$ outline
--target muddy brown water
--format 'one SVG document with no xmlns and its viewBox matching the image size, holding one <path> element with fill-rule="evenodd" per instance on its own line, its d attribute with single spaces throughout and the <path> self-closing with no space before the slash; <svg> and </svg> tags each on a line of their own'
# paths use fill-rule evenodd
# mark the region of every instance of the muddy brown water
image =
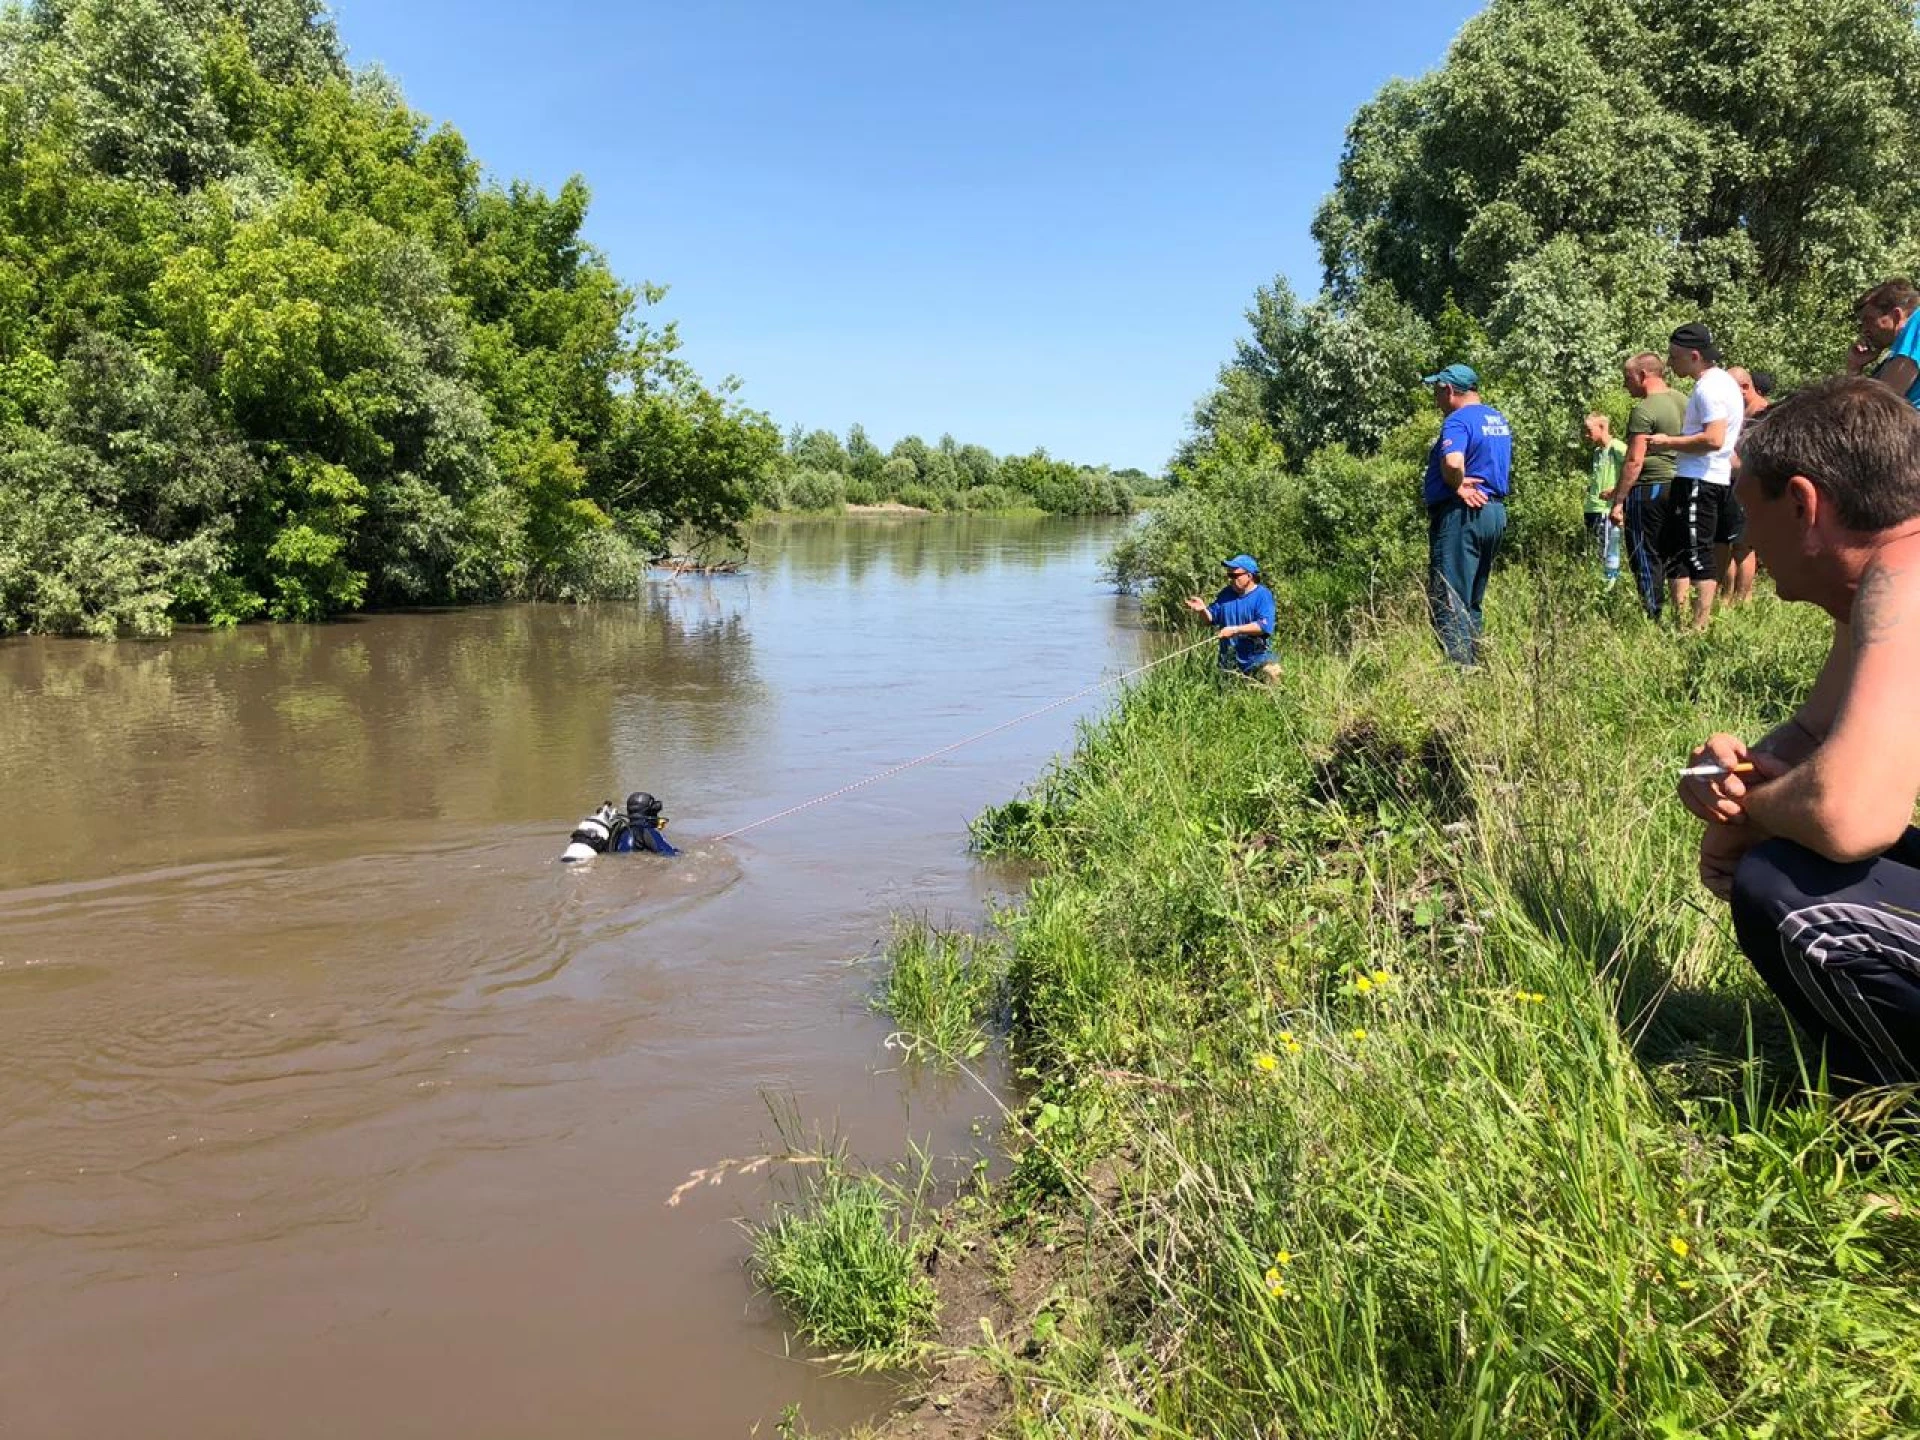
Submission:
<svg viewBox="0 0 1920 1440">
<path fill-rule="evenodd" d="M 739 1217 L 767 1203 L 759 1176 L 662 1202 L 693 1169 L 768 1148 L 770 1096 L 882 1159 L 916 1142 L 963 1153 L 989 1104 L 977 1090 L 902 1074 L 866 1001 L 890 913 L 970 920 L 1013 881 L 965 853 L 965 820 L 1039 774 L 1102 695 L 723 845 L 708 838 L 1113 675 L 1143 652 L 1131 607 L 1098 581 L 1112 524 L 919 518 L 799 523 L 757 531 L 751 572 L 737 577 L 645 583 L 630 603 L 386 615 L 333 625 L 183 634 L 162 645 L 12 639 L 0 658 L 0 1435 L 12 1437 L 739 1436 L 798 1401 L 812 1426 L 842 1426 L 886 1407 L 887 1386 L 824 1376 L 786 1343 L 780 1316 L 747 1282 Z M 684 858 L 606 857 L 579 871 L 555 863 L 569 829 L 590 804 L 641 786 L 664 797 Z"/>
</svg>

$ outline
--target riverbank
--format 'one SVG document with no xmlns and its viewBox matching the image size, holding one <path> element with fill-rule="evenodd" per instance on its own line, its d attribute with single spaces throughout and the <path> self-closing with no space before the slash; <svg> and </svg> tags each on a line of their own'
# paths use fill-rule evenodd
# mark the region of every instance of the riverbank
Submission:
<svg viewBox="0 0 1920 1440">
<path fill-rule="evenodd" d="M 1033 1097 L 1011 1126 L 1012 1173 L 998 1189 L 909 1239 L 947 1291 L 926 1394 L 886 1434 L 1688 1437 L 1912 1435 L 1920 1417 L 1920 1160 L 1908 1129 L 1798 1098 L 1791 1038 L 1694 875 L 1692 825 L 1671 799 L 1672 769 L 1709 727 L 1757 733 L 1809 682 L 1825 644 L 1821 619 L 1763 598 L 1698 638 L 1649 629 L 1624 591 L 1598 599 L 1589 580 L 1506 572 L 1489 600 L 1496 638 L 1486 671 L 1462 677 L 1442 666 L 1417 612 L 1372 614 L 1341 644 L 1288 652 L 1276 687 L 1218 683 L 1203 662 L 1158 673 L 1133 692 L 1027 800 L 989 812 L 976 829 L 981 848 L 1043 866 L 1022 909 L 1004 920 L 1012 1045 Z M 982 1340 L 980 1295 L 1000 1297 Z"/>
</svg>

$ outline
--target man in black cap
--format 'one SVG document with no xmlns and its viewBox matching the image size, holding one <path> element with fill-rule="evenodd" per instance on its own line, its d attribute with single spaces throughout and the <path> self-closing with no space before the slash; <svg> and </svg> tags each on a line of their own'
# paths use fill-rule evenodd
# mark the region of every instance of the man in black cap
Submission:
<svg viewBox="0 0 1920 1440">
<path fill-rule="evenodd" d="M 1684 412 L 1683 433 L 1650 435 L 1648 445 L 1672 450 L 1676 456 L 1674 489 L 1669 500 L 1667 552 L 1675 616 L 1684 624 L 1691 599 L 1693 628 L 1703 631 L 1711 618 L 1720 572 L 1731 563 L 1731 546 L 1741 538 L 1743 515 L 1732 493 L 1732 458 L 1744 420 L 1744 402 L 1737 383 L 1723 367 L 1711 332 L 1703 323 L 1691 322 L 1676 329 L 1669 340 L 1670 368 L 1695 382 Z"/>
</svg>

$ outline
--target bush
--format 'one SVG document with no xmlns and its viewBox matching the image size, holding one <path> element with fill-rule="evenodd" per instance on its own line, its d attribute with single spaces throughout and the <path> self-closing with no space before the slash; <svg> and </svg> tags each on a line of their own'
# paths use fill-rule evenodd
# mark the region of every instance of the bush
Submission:
<svg viewBox="0 0 1920 1440">
<path fill-rule="evenodd" d="M 841 495 L 846 503 L 856 505 L 871 505 L 879 503 L 886 498 L 885 492 L 879 484 L 856 476 L 846 476 Z"/>
<path fill-rule="evenodd" d="M 824 511 L 838 509 L 845 502 L 846 478 L 837 472 L 825 472 L 809 468 L 795 470 L 788 485 L 788 498 L 792 508 L 804 511 Z"/>
<path fill-rule="evenodd" d="M 944 507 L 942 494 L 929 485 L 911 483 L 901 487 L 892 498 L 902 504 L 930 510 L 938 510 Z"/>
<path fill-rule="evenodd" d="M 953 508 L 970 512 L 1007 511 L 1033 507 L 1028 497 L 1006 486 L 998 484 L 987 484 L 958 492 L 954 498 Z"/>
</svg>

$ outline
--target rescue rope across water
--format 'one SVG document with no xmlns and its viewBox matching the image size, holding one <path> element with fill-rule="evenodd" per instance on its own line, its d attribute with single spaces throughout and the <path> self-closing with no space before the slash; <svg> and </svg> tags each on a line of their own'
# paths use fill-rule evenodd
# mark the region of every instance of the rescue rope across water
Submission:
<svg viewBox="0 0 1920 1440">
<path fill-rule="evenodd" d="M 715 837 L 714 842 L 726 841 L 805 810 L 821 805 L 935 759 L 1050 712 L 1109 686 L 1123 682 L 1205 646 L 1217 644 L 1217 638 L 1211 634 L 1200 640 L 1042 706 L 882 771 L 807 800 Z"/>
</svg>

